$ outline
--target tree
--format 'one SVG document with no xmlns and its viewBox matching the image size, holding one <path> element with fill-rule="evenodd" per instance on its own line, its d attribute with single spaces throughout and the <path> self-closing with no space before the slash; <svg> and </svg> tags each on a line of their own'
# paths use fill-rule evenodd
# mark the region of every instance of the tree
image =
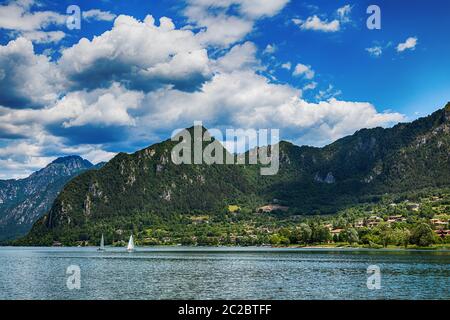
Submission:
<svg viewBox="0 0 450 320">
<path fill-rule="evenodd" d="M 338 234 L 334 234 L 333 236 L 333 240 L 332 238 L 333 242 L 335 242 L 336 243 L 340 241 L 340 238 Z"/>
<path fill-rule="evenodd" d="M 292 236 L 293 240 L 297 243 L 301 243 L 305 244 L 309 242 L 311 238 L 312 232 L 311 228 L 307 224 L 303 223 L 301 224 L 300 224 L 298 228 L 295 229 Z"/>
<path fill-rule="evenodd" d="M 181 239 L 181 244 L 187 246 L 192 246 L 196 244 L 195 238 L 186 236 Z"/>
<path fill-rule="evenodd" d="M 427 204 L 422 204 L 420 210 L 419 216 L 422 218 L 430 219 L 433 218 L 433 217 L 435 213 L 431 205 Z"/>
<path fill-rule="evenodd" d="M 274 234 L 272 235 L 271 235 L 269 240 L 271 245 L 279 245 L 281 243 L 281 239 L 279 235 L 275 234 Z"/>
<path fill-rule="evenodd" d="M 287 228 L 281 228 L 278 233 L 281 237 L 289 239 L 291 236 L 291 231 Z"/>
<path fill-rule="evenodd" d="M 283 245 L 287 246 L 291 243 L 290 242 L 289 238 L 282 236 L 280 238 L 280 244 Z"/>
<path fill-rule="evenodd" d="M 406 229 L 394 229 L 392 233 L 392 238 L 396 245 L 403 245 L 406 249 L 408 245 L 411 237 L 411 233 L 408 229 L 404 228 Z"/>
<path fill-rule="evenodd" d="M 383 247 L 387 247 L 388 244 L 392 242 L 393 236 L 393 232 L 390 226 L 386 223 L 383 222 L 378 225 L 377 230 L 380 236 L 380 238 L 382 242 Z"/>
<path fill-rule="evenodd" d="M 344 231 L 344 237 L 350 245 L 351 244 L 356 243 L 359 241 L 359 237 L 357 231 L 353 228 L 349 228 Z"/>
<path fill-rule="evenodd" d="M 435 243 L 435 235 L 432 229 L 427 223 L 421 222 L 414 228 L 411 234 L 411 243 L 420 246 L 429 246 L 434 243 Z"/>
</svg>

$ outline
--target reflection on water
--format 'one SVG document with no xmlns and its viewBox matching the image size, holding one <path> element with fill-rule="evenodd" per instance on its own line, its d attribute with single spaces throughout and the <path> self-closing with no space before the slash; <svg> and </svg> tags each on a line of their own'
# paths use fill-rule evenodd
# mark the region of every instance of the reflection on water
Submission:
<svg viewBox="0 0 450 320">
<path fill-rule="evenodd" d="M 177 247 L 144 249 L 130 254 L 123 249 L 111 248 L 99 253 L 95 248 L 0 248 L 0 299 L 450 299 L 450 252 L 307 249 L 235 248 L 189 248 Z M 67 277 L 66 270 L 69 265 L 78 265 L 81 269 L 81 290 L 69 290 L 66 285 Z M 366 287 L 368 265 L 378 265 L 381 269 L 381 290 L 371 290 Z"/>
</svg>

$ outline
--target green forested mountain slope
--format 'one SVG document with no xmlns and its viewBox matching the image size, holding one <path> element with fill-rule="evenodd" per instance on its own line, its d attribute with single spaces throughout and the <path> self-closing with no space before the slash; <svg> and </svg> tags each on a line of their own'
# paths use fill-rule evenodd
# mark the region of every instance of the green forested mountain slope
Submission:
<svg viewBox="0 0 450 320">
<path fill-rule="evenodd" d="M 69 182 L 54 203 L 48 214 L 37 223 L 28 237 L 22 241 L 29 243 L 47 243 L 52 240 L 80 240 L 102 230 L 138 228 L 163 219 L 182 219 L 183 215 L 221 215 L 231 203 L 247 210 L 254 210 L 261 205 L 275 201 L 290 207 L 289 214 L 332 213 L 345 206 L 361 202 L 376 201 L 381 194 L 415 190 L 426 187 L 450 186 L 450 103 L 445 108 L 437 111 L 431 115 L 407 124 L 400 124 L 388 129 L 364 129 L 322 148 L 299 147 L 287 142 L 280 142 L 280 172 L 273 176 L 260 176 L 258 165 L 176 165 L 171 162 L 170 153 L 175 143 L 168 140 L 132 154 L 119 154 L 100 170 L 86 172 Z"/>
<path fill-rule="evenodd" d="M 341 203 L 353 203 L 360 200 L 370 200 L 371 196 L 386 193 L 399 192 L 418 189 L 431 186 L 438 187 L 450 184 L 450 103 L 445 108 L 437 111 L 431 115 L 406 124 L 399 124 L 392 128 L 386 129 L 380 128 L 360 130 L 353 135 L 341 139 L 321 149 L 300 147 L 286 144 L 284 149 L 286 154 L 282 169 L 295 171 L 290 176 L 300 173 L 301 179 L 294 178 L 289 181 L 289 187 L 284 180 L 277 183 L 274 191 L 278 194 L 278 198 L 282 198 L 292 205 L 310 210 L 324 210 L 329 205 L 331 210 Z"/>
</svg>

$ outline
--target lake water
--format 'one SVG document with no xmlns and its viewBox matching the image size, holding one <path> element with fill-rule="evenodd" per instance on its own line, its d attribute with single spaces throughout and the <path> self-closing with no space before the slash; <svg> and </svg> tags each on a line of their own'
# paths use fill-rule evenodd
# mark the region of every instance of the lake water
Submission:
<svg viewBox="0 0 450 320">
<path fill-rule="evenodd" d="M 357 250 L 315 249 L 229 248 L 178 248 L 143 248 L 131 254 L 120 248 L 111 248 L 99 253 L 95 248 L 0 248 L 0 299 L 450 299 L 450 252 Z M 381 289 L 369 290 L 367 286 L 367 267 L 376 264 L 381 270 Z M 67 280 L 71 275 L 65 273 L 70 265 L 80 266 L 80 289 L 68 289 Z"/>
</svg>

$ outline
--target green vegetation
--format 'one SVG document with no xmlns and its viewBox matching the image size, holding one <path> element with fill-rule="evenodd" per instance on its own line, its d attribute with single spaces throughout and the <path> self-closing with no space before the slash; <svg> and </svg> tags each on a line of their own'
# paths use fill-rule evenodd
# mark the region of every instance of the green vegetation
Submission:
<svg viewBox="0 0 450 320">
<path fill-rule="evenodd" d="M 221 214 L 209 215 L 184 215 L 176 214 L 163 217 L 152 213 L 98 220 L 93 223 L 89 222 L 81 227 L 59 229 L 53 233 L 36 233 L 36 238 L 29 237 L 14 244 L 21 245 L 53 245 L 55 241 L 65 245 L 97 245 L 102 233 L 108 245 L 124 246 L 130 234 L 135 234 L 137 244 L 146 246 L 159 245 L 240 246 L 258 246 L 262 245 L 281 246 L 302 246 L 323 245 L 344 246 L 348 245 L 372 248 L 405 247 L 415 248 L 439 245 L 443 248 L 450 248 L 450 235 L 438 235 L 438 230 L 449 230 L 449 216 L 441 212 L 450 212 L 450 189 L 424 190 L 419 193 L 403 194 L 396 197 L 386 196 L 377 204 L 363 204 L 347 208 L 334 215 L 320 216 L 297 215 L 291 216 L 284 216 L 276 212 L 265 214 L 247 211 L 243 208 L 238 212 L 229 212 L 228 205 Z"/>
<path fill-rule="evenodd" d="M 426 246 L 438 242 L 434 225 L 428 229 L 425 225 L 434 223 L 429 219 L 448 220 L 449 210 L 430 197 L 447 198 L 450 179 L 450 103 L 446 108 L 408 124 L 401 124 L 389 129 L 364 129 L 323 148 L 299 147 L 287 142 L 280 142 L 280 170 L 276 176 L 260 176 L 260 165 L 175 165 L 170 159 L 171 151 L 177 142 L 168 140 L 132 154 L 119 154 L 100 170 L 86 172 L 69 182 L 57 198 L 48 214 L 35 224 L 29 235 L 16 243 L 33 245 L 60 242 L 64 244 L 95 243 L 103 232 L 111 242 L 125 241 L 131 232 L 137 236 L 137 241 L 144 244 L 251 245 L 309 245 L 319 243 L 347 243 L 373 247 L 396 245 Z"/>
<path fill-rule="evenodd" d="M 241 208 L 239 206 L 235 205 L 230 205 L 228 206 L 228 210 L 230 213 L 234 213 L 240 211 Z"/>
</svg>

